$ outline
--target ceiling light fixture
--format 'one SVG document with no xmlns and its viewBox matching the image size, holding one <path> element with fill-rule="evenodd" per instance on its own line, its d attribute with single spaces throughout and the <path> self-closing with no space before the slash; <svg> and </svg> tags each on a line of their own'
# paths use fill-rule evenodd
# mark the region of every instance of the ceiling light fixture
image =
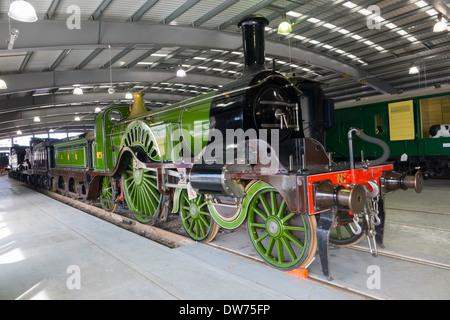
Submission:
<svg viewBox="0 0 450 320">
<path fill-rule="evenodd" d="M 38 20 L 35 9 L 34 8 L 31 4 L 23 0 L 17 0 L 13 2 L 12 2 L 9 9 L 8 16 L 13 19 L 22 22 L 34 22 Z"/>
<path fill-rule="evenodd" d="M 17 133 L 17 135 L 22 135 L 22 131 L 20 130 L 18 130 Z"/>
<path fill-rule="evenodd" d="M 438 16 L 438 22 L 434 25 L 433 30 L 433 32 L 442 32 L 448 30 L 447 24 L 445 20 L 442 15 L 442 13 L 439 13 Z"/>
<path fill-rule="evenodd" d="M 125 96 L 125 99 L 129 100 L 133 100 L 133 94 L 129 91 L 128 91 Z"/>
<path fill-rule="evenodd" d="M 80 117 L 76 116 L 74 120 L 76 121 L 80 121 L 81 120 Z"/>
<path fill-rule="evenodd" d="M 286 15 L 284 12 L 282 15 L 282 22 L 278 25 L 277 32 L 279 34 L 288 34 L 292 32 L 292 26 L 290 22 L 286 17 Z"/>
<path fill-rule="evenodd" d="M 14 44 L 17 39 L 18 39 L 19 33 L 20 33 L 18 29 L 14 28 L 12 28 L 10 34 L 10 38 L 11 39 L 7 40 L 8 46 L 8 50 L 13 50 Z"/>
<path fill-rule="evenodd" d="M 181 66 L 177 71 L 177 72 L 176 76 L 179 77 L 184 78 L 182 77 L 186 77 L 186 72 Z"/>
<path fill-rule="evenodd" d="M 111 45 L 108 45 L 109 54 L 110 62 L 109 70 L 110 72 L 110 88 L 108 89 L 108 93 L 111 95 L 115 93 L 115 89 L 113 88 L 112 79 L 112 64 L 111 49 Z"/>
<path fill-rule="evenodd" d="M 101 108 L 100 107 L 96 107 L 95 109 L 95 113 L 97 113 L 101 112 Z"/>
<path fill-rule="evenodd" d="M 6 90 L 7 88 L 6 82 L 4 80 L 0 79 L 0 89 L 2 90 Z"/>
<path fill-rule="evenodd" d="M 83 91 L 81 87 L 75 87 L 73 91 L 73 94 L 76 95 L 83 95 Z"/>
<path fill-rule="evenodd" d="M 413 64 L 412 64 L 409 70 L 409 74 L 418 74 L 420 70 L 419 67 Z"/>
<path fill-rule="evenodd" d="M 34 122 L 40 122 L 41 121 L 39 116 L 35 116 L 37 117 L 34 117 Z"/>
</svg>

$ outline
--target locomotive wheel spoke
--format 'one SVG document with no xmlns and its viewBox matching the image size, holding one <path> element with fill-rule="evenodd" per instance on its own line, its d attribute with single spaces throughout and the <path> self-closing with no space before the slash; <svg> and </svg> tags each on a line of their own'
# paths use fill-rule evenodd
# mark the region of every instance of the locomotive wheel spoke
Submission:
<svg viewBox="0 0 450 320">
<path fill-rule="evenodd" d="M 209 212 L 208 207 L 203 194 L 199 194 L 197 198 L 189 200 L 186 190 L 183 190 L 180 197 L 180 216 L 182 224 L 189 237 L 198 242 L 210 242 L 218 232 L 219 226 L 214 220 Z"/>
<path fill-rule="evenodd" d="M 130 209 L 138 214 L 134 215 L 135 219 L 142 223 L 148 223 L 155 222 L 155 219 L 158 215 L 160 202 L 162 197 L 157 186 L 157 179 L 154 172 L 140 168 L 133 168 L 133 159 L 131 159 L 128 168 L 122 176 L 122 182 L 125 198 Z"/>
<path fill-rule="evenodd" d="M 100 187 L 100 194 L 99 192 L 100 203 L 103 209 L 107 211 L 112 212 L 114 211 L 116 207 L 116 203 L 112 202 L 115 200 L 114 191 L 114 183 L 113 178 L 107 177 L 102 177 Z"/>
<path fill-rule="evenodd" d="M 310 255 L 311 228 L 308 216 L 303 215 L 290 211 L 286 202 L 276 189 L 266 183 L 260 183 L 262 186 L 253 196 L 250 202 L 247 217 L 248 229 L 251 240 L 255 248 L 263 259 L 275 267 L 285 270 L 291 270 L 300 266 Z"/>
</svg>

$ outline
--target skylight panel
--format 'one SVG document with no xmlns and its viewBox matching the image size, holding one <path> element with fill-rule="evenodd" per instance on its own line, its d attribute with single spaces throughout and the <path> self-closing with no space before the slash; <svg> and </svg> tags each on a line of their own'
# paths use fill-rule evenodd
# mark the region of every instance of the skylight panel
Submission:
<svg viewBox="0 0 450 320">
<path fill-rule="evenodd" d="M 357 5 L 354 3 L 350 1 L 348 1 L 344 3 L 343 6 L 344 6 L 351 9 L 356 7 Z"/>
<path fill-rule="evenodd" d="M 364 15 L 368 16 L 372 14 L 372 12 L 364 8 L 358 11 L 358 12 Z"/>
<path fill-rule="evenodd" d="M 286 15 L 298 18 L 299 17 L 303 15 L 299 13 L 294 11 L 288 11 L 286 14 Z"/>
<path fill-rule="evenodd" d="M 315 18 L 310 18 L 306 20 L 312 23 L 316 23 L 320 22 L 320 20 Z"/>
<path fill-rule="evenodd" d="M 421 8 L 426 6 L 429 4 L 424 1 L 419 1 L 415 3 L 415 5 Z"/>
</svg>

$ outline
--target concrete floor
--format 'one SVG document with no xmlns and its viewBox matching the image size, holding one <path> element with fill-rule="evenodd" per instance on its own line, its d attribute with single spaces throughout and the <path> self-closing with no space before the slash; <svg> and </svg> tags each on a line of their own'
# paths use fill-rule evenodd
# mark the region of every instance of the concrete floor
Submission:
<svg viewBox="0 0 450 320">
<path fill-rule="evenodd" d="M 413 191 L 399 191 L 386 197 L 387 219 L 385 237 L 385 248 L 376 259 L 364 251 L 367 245 L 363 241 L 356 248 L 332 248 L 331 253 L 331 269 L 334 280 L 331 284 L 323 278 L 318 258 L 309 267 L 310 279 L 301 279 L 274 269 L 255 260 L 259 258 L 250 244 L 245 227 L 230 234 L 220 234 L 211 245 L 194 244 L 171 249 L 35 192 L 27 186 L 0 176 L 0 299 L 110 299 L 215 300 L 361 299 L 368 297 L 387 299 L 450 299 L 450 181 L 426 181 L 423 193 L 417 196 Z M 368 285 L 370 265 L 378 267 L 380 288 L 372 288 Z M 247 254 L 251 259 L 222 250 L 221 246 Z"/>
<path fill-rule="evenodd" d="M 196 244 L 177 249 L 171 249 L 45 196 L 20 183 L 1 176 L 0 181 L 0 193 L 2 197 L 0 204 L 0 299 L 6 300 L 19 299 L 94 299 L 223 300 L 354 299 L 362 298 L 351 293 L 308 280 L 298 278 L 276 270 L 258 262 L 216 249 L 206 245 Z"/>
</svg>

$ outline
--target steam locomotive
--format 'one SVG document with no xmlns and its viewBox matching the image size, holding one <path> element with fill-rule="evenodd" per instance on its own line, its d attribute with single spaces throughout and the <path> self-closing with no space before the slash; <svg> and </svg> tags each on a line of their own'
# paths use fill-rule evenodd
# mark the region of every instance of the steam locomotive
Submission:
<svg viewBox="0 0 450 320">
<path fill-rule="evenodd" d="M 265 69 L 264 35 L 267 19 L 260 16 L 249 16 L 240 21 L 239 26 L 242 30 L 245 67 L 242 77 L 215 92 L 152 111 L 147 111 L 144 106 L 142 93 L 135 93 L 133 107 L 123 106 L 111 107 L 97 114 L 95 120 L 95 130 L 82 137 L 36 145 L 32 173 L 34 183 L 61 193 L 88 201 L 100 200 L 103 209 L 112 211 L 120 204 L 130 209 L 140 223 L 150 223 L 167 219 L 169 213 L 178 213 L 187 234 L 196 241 L 205 242 L 212 241 L 220 228 L 236 229 L 246 221 L 249 235 L 256 250 L 267 263 L 284 271 L 308 266 L 314 257 L 318 247 L 324 275 L 331 279 L 328 255 L 329 244 L 347 245 L 355 242 L 367 234 L 372 255 L 377 255 L 377 246 L 382 246 L 385 214 L 383 194 L 394 190 L 412 188 L 420 193 L 422 186 L 422 175 L 406 176 L 394 172 L 392 164 L 385 164 L 389 150 L 381 141 L 367 136 L 360 130 L 353 128 L 348 134 L 350 151 L 355 136 L 384 148 L 384 156 L 372 162 L 356 163 L 350 154 L 350 165 L 335 163 L 318 140 L 304 134 L 301 102 L 309 85 L 292 81 L 276 72 Z M 322 118 L 331 104 L 319 98 L 313 111 Z"/>
</svg>

